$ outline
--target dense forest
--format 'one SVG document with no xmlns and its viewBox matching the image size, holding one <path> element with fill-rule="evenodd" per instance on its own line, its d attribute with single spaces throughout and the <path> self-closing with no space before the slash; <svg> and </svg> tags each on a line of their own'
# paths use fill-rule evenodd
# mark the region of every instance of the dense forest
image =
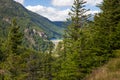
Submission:
<svg viewBox="0 0 120 80">
<path fill-rule="evenodd" d="M 89 10 L 85 9 L 85 4 L 87 3 L 83 0 L 74 0 L 74 2 L 70 12 L 69 13 L 68 23 L 67 29 L 65 26 L 65 29 L 63 37 L 63 41 L 60 42 L 56 48 L 54 48 L 54 46 L 52 42 L 46 39 L 47 43 L 43 44 L 48 46 L 46 47 L 48 48 L 38 50 L 32 47 L 27 47 L 31 44 L 24 40 L 26 34 L 22 33 L 21 26 L 23 26 L 18 24 L 18 19 L 14 18 L 7 24 L 6 24 L 1 21 L 0 22 L 0 80 L 89 80 L 88 77 L 92 72 L 94 70 L 104 65 L 108 62 L 113 58 L 120 56 L 118 52 L 120 48 L 120 0 L 105 0 L 100 4 L 98 6 L 102 12 L 95 14 L 94 21 L 90 21 L 89 19 L 91 15 L 90 14 L 86 14 Z M 56 25 L 62 25 L 57 23 L 56 23 Z M 58 33 L 56 33 L 56 36 L 58 36 Z M 23 44 L 27 44 L 28 46 L 27 46 Z M 102 78 L 98 80 L 103 80 Z M 106 80 L 111 80 L 109 79 L 105 79 Z M 110 62 L 109 65 L 111 64 Z"/>
</svg>

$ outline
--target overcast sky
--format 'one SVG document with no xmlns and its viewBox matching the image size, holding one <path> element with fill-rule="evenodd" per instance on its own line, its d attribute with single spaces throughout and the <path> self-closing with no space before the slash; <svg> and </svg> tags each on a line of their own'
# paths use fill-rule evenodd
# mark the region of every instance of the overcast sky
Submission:
<svg viewBox="0 0 120 80">
<path fill-rule="evenodd" d="M 43 16 L 48 18 L 53 21 L 62 21 L 66 20 L 67 16 L 68 18 L 68 13 L 70 10 L 74 0 L 14 0 L 20 3 L 28 9 Z M 93 14 L 98 12 L 100 11 L 99 8 L 96 7 L 96 5 L 101 3 L 103 1 L 101 0 L 84 0 L 87 1 L 86 5 L 86 9 L 90 9 L 91 10 L 87 13 L 89 13 Z"/>
</svg>

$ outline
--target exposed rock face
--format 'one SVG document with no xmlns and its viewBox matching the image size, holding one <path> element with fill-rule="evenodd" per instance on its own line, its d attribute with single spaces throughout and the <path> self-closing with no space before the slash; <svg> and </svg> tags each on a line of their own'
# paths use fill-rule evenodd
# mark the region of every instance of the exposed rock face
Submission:
<svg viewBox="0 0 120 80">
<path fill-rule="evenodd" d="M 37 34 L 41 37 L 45 39 L 47 38 L 47 35 L 43 32 L 41 30 L 41 32 L 34 29 L 33 28 L 33 33 L 36 34 Z"/>
<path fill-rule="evenodd" d="M 29 34 L 33 35 L 37 35 L 37 34 L 42 38 L 46 39 L 47 37 L 47 36 L 44 32 L 40 31 L 35 30 L 37 29 L 32 29 L 32 31 L 27 28 L 27 29 L 24 30 L 25 35 L 26 34 L 30 33 Z"/>
</svg>

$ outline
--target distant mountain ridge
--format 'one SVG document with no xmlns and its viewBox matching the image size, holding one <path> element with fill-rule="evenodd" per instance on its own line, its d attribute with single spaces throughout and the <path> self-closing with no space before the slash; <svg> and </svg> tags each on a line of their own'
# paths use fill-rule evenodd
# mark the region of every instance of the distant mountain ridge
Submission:
<svg viewBox="0 0 120 80">
<path fill-rule="evenodd" d="M 58 39 L 62 38 L 64 28 L 62 28 L 56 25 L 51 21 L 49 19 L 35 13 L 28 10 L 20 4 L 19 3 L 14 1 L 15 0 L 0 0 L 0 29 L 2 29 L 1 33 L 2 37 L 7 36 L 7 35 L 9 28 L 8 26 L 10 25 L 12 19 L 15 18 L 16 18 L 17 22 L 21 29 L 21 31 L 25 34 L 24 45 L 25 43 L 27 47 L 30 47 L 31 46 L 36 49 L 39 50 L 42 48 L 48 47 L 47 46 L 45 41 L 52 38 L 56 38 Z"/>
<path fill-rule="evenodd" d="M 18 23 L 21 22 L 25 21 L 26 23 L 25 22 L 26 27 L 34 27 L 30 25 L 35 25 L 33 26 L 38 28 L 47 34 L 50 38 L 53 37 L 60 37 L 62 33 L 60 30 L 60 28 L 52 23 L 53 22 L 48 19 L 42 16 L 37 14 L 30 11 L 25 8 L 20 4 L 19 3 L 12 0 L 1 0 L 0 5 L 0 15 L 1 13 L 0 19 L 5 19 L 3 20 L 7 19 L 5 20 L 10 20 L 14 17 L 18 18 Z"/>
</svg>

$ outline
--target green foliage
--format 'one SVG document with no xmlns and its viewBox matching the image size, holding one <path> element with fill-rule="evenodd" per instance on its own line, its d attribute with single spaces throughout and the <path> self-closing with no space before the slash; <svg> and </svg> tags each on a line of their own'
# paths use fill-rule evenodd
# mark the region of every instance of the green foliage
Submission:
<svg viewBox="0 0 120 80">
<path fill-rule="evenodd" d="M 1 38 L 0 40 L 0 63 L 4 61 L 5 58 L 5 54 L 3 53 L 2 46 L 2 42 L 3 42 Z"/>
<path fill-rule="evenodd" d="M 87 53 L 85 53 L 85 45 L 86 41 L 85 39 L 86 37 L 83 32 L 83 26 L 84 28 L 88 17 L 88 16 L 84 14 L 88 11 L 84 9 L 84 4 L 86 3 L 82 0 L 81 1 L 79 0 L 74 0 L 74 4 L 73 5 L 70 14 L 69 12 L 71 24 L 68 28 L 66 32 L 64 42 L 63 44 L 64 50 L 63 54 L 65 54 L 62 56 L 66 58 L 62 58 L 65 60 L 62 60 L 61 66 L 60 70 L 58 74 L 59 78 L 63 80 L 78 80 L 82 79 L 85 75 L 86 74 L 90 72 L 88 71 L 90 70 L 86 69 L 87 68 L 89 63 L 87 63 L 87 59 L 88 61 L 89 59 L 87 56 L 86 61 L 84 60 L 87 55 Z M 86 63 L 83 63 L 84 62 Z"/>
<path fill-rule="evenodd" d="M 17 24 L 15 20 L 12 21 L 14 22 L 12 22 L 10 31 L 8 35 L 8 47 L 11 51 L 9 52 L 16 54 L 20 54 L 18 53 L 19 51 L 18 52 L 19 47 L 20 45 L 21 47 L 23 35 L 20 31 L 20 28 L 21 27 L 17 26 Z"/>
<path fill-rule="evenodd" d="M 103 61 L 105 61 L 109 58 L 107 57 L 113 56 L 113 50 L 119 49 L 120 48 L 119 44 L 120 45 L 119 39 L 120 41 L 120 39 L 118 35 L 119 33 L 119 28 L 118 24 L 120 20 L 119 17 L 120 19 L 120 13 L 119 8 L 120 10 L 119 5 L 120 7 L 119 0 L 110 1 L 106 0 L 103 1 L 103 4 L 100 5 L 100 10 L 101 8 L 102 12 L 96 15 L 95 19 L 95 23 L 96 29 L 95 28 L 96 34 L 95 38 L 96 37 L 94 41 L 95 45 L 94 43 L 94 49 L 96 46 L 98 51 L 97 55 L 100 56 L 102 56 L 105 60 Z M 110 7 L 107 7 L 108 6 Z"/>
<path fill-rule="evenodd" d="M 0 79 L 9 80 L 34 80 L 49 79 L 50 73 L 52 74 L 51 71 L 51 67 L 50 69 L 51 63 L 51 59 L 52 57 L 50 56 L 52 52 L 51 52 L 52 50 L 52 43 L 49 42 L 49 44 L 50 51 L 48 55 L 48 53 L 44 54 L 40 52 L 40 53 L 37 52 L 31 49 L 25 48 L 24 47 L 23 45 L 22 47 L 22 40 L 23 40 L 22 38 L 23 34 L 21 34 L 20 29 L 17 24 L 15 20 L 13 20 L 9 33 L 8 40 L 5 41 L 4 45 L 2 45 L 3 48 L 0 47 L 0 52 L 2 49 L 2 51 L 1 56 L 0 54 L 1 59 L 0 66 L 0 71 L 3 71 L 2 73 L 0 72 L 1 77 L 0 78 Z M 5 57 L 5 60 L 3 62 L 3 58 Z M 2 54 L 3 53 L 5 53 L 5 56 L 3 55 Z"/>
<path fill-rule="evenodd" d="M 69 80 L 76 80 L 83 79 L 87 74 L 91 73 L 91 70 L 97 67 L 102 65 L 110 59 L 110 58 L 115 56 L 113 53 L 113 51 L 120 48 L 120 44 L 119 31 L 120 28 L 119 23 L 120 8 L 119 7 L 119 2 L 118 0 L 112 1 L 104 0 L 100 7 L 102 10 L 102 12 L 97 14 L 96 14 L 94 23 L 92 23 L 92 22 L 87 25 L 86 26 L 87 17 L 84 16 L 86 15 L 80 15 L 81 12 L 82 14 L 82 11 L 79 11 L 79 6 L 82 4 L 78 4 L 79 0 L 75 0 L 74 3 L 72 11 L 70 14 L 71 18 L 70 18 L 72 23 L 68 28 L 66 31 L 65 37 L 63 45 L 64 45 L 64 50 L 59 57 L 58 63 L 60 61 L 61 61 L 61 65 L 57 65 L 61 68 L 59 68 L 59 72 L 57 74 L 59 78 Z M 83 13 L 87 11 L 85 11 L 83 9 Z M 80 2 L 83 3 L 85 2 Z M 83 8 L 82 6 L 81 8 Z M 111 7 L 108 7 L 109 6 Z M 64 60 L 61 60 L 62 59 Z"/>
</svg>

